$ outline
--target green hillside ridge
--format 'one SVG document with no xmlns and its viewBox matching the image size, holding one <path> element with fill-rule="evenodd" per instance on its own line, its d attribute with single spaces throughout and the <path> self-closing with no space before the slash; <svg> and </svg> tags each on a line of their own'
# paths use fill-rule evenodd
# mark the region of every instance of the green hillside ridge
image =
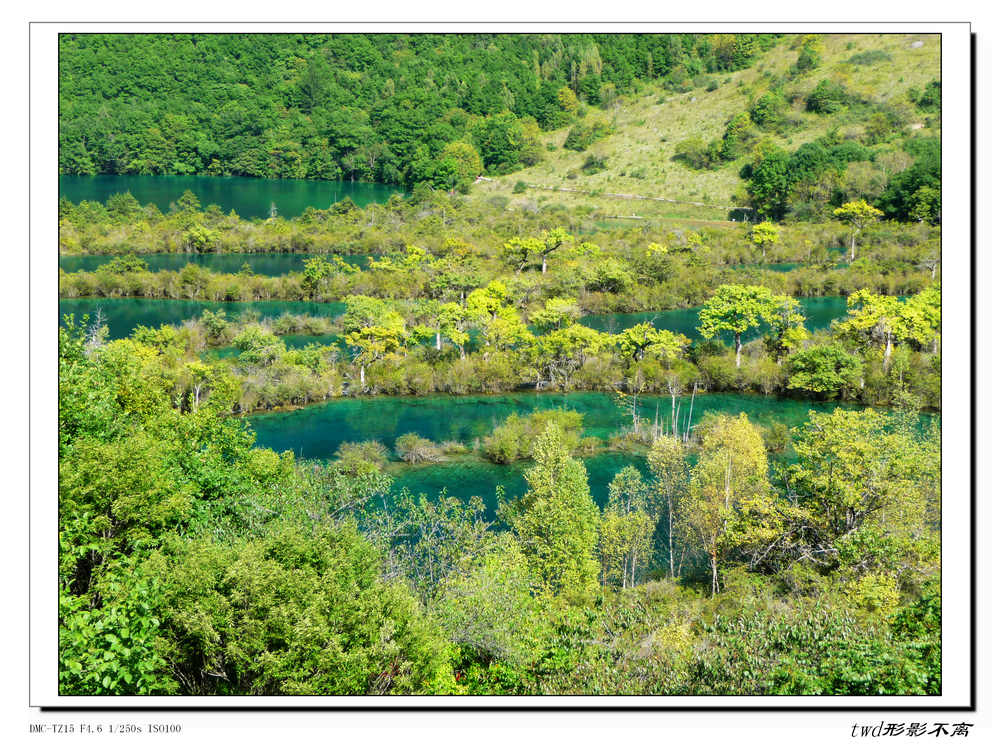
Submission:
<svg viewBox="0 0 1000 751">
<path fill-rule="evenodd" d="M 749 203 L 739 169 L 749 160 L 744 157 L 712 169 L 696 170 L 672 159 L 677 144 L 696 135 L 706 140 L 721 136 L 728 120 L 746 109 L 755 98 L 767 90 L 766 74 L 783 75 L 795 66 L 802 37 L 790 34 L 749 69 L 712 75 L 713 83 L 681 94 L 668 94 L 651 84 L 641 96 L 622 100 L 619 106 L 607 112 L 591 107 L 594 115 L 614 118 L 615 132 L 582 152 L 563 148 L 570 127 L 542 134 L 547 150 L 545 159 L 536 165 L 476 185 L 473 190 L 484 193 L 510 193 L 520 181 L 528 185 L 517 198 L 519 202 L 585 202 L 592 205 L 600 198 L 607 200 L 606 209 L 618 204 L 621 215 L 721 218 L 728 212 L 713 206 L 745 206 Z M 923 135 L 939 135 L 939 123 L 928 123 L 926 113 L 915 111 L 906 95 L 910 88 L 922 89 L 939 76 L 940 40 L 936 35 L 887 35 L 822 35 L 820 67 L 798 76 L 783 91 L 794 98 L 787 114 L 799 121 L 796 127 L 785 135 L 771 132 L 763 135 L 788 152 L 839 127 L 841 136 L 850 141 L 864 136 L 864 126 L 850 110 L 828 115 L 806 112 L 805 99 L 822 79 L 838 82 L 867 101 L 913 108 L 913 119 L 908 128 Z M 684 204 L 596 196 L 600 194 L 632 194 L 692 202 Z M 581 167 L 589 154 L 606 159 L 606 168 L 588 176 Z M 890 56 L 867 65 L 848 62 L 851 58 L 873 50 Z M 531 185 L 573 189 L 584 193 L 557 192 L 535 188 Z M 907 132 L 894 133 L 894 143 L 906 138 Z M 897 143 L 880 147 L 898 151 Z"/>
</svg>

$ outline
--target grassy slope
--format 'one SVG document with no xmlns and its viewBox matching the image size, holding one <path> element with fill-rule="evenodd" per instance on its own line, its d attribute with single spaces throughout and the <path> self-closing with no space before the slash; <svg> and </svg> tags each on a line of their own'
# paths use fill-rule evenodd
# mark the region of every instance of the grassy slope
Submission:
<svg viewBox="0 0 1000 751">
<path fill-rule="evenodd" d="M 589 176 L 579 171 L 586 155 L 561 148 L 568 128 L 543 135 L 546 142 L 556 146 L 540 164 L 473 187 L 478 194 L 500 193 L 509 195 L 516 182 L 611 193 L 636 194 L 725 206 L 744 205 L 743 188 L 738 173 L 745 160 L 737 160 L 714 170 L 694 171 L 671 159 L 678 141 L 697 135 L 706 141 L 721 136 L 727 120 L 748 107 L 748 103 L 763 90 L 762 74 L 768 70 L 780 75 L 794 66 L 799 50 L 791 48 L 798 38 L 792 34 L 766 53 L 752 69 L 716 76 L 719 87 L 710 93 L 703 88 L 682 94 L 666 94 L 656 91 L 622 102 L 616 113 L 617 133 L 592 145 L 588 151 L 608 157 L 608 169 Z M 939 77 L 940 39 L 935 35 L 824 35 L 821 67 L 787 85 L 784 91 L 805 97 L 821 79 L 841 80 L 849 90 L 874 101 L 887 102 L 904 98 L 909 87 L 923 88 L 928 81 Z M 601 209 L 602 213 L 699 219 L 724 219 L 727 213 L 721 209 L 629 199 L 610 199 L 584 194 L 558 193 L 530 188 L 513 199 L 574 205 L 584 203 Z M 770 135 L 778 145 L 791 149 L 821 136 L 836 123 L 838 116 L 803 112 L 801 100 L 792 111 L 803 120 L 803 127 L 785 137 Z M 893 58 L 866 67 L 846 63 L 849 57 L 867 50 L 883 50 Z M 576 180 L 565 179 L 571 169 L 580 173 Z M 915 50 L 909 45 L 918 40 L 925 44 Z M 643 177 L 630 176 L 643 169 Z"/>
</svg>

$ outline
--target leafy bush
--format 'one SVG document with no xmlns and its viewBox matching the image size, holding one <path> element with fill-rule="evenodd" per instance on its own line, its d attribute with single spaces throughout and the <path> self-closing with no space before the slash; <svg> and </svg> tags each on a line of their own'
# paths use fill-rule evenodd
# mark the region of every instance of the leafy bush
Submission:
<svg viewBox="0 0 1000 751">
<path fill-rule="evenodd" d="M 413 433 L 406 433 L 398 437 L 395 443 L 395 452 L 402 460 L 410 464 L 438 462 L 443 461 L 442 450 L 432 441 Z"/>
<path fill-rule="evenodd" d="M 848 60 L 849 63 L 861 66 L 868 66 L 883 61 L 887 62 L 892 60 L 892 56 L 888 53 L 882 50 L 869 50 L 851 56 Z"/>
<path fill-rule="evenodd" d="M 585 175 L 592 175 L 600 171 L 607 169 L 607 156 L 603 155 L 599 156 L 592 153 L 587 154 L 581 169 Z"/>
<path fill-rule="evenodd" d="M 567 149 L 579 151 L 584 151 L 596 141 L 606 137 L 614 131 L 610 121 L 598 118 L 585 121 L 580 121 L 574 124 L 569 131 L 563 145 Z"/>
<path fill-rule="evenodd" d="M 828 114 L 837 112 L 844 108 L 849 102 L 849 94 L 843 86 L 824 78 L 808 96 L 806 100 L 806 107 L 807 111 L 823 114 Z"/>
<path fill-rule="evenodd" d="M 367 441 L 363 442 L 345 442 L 341 444 L 336 453 L 336 460 L 342 470 L 347 474 L 354 476 L 368 474 L 383 469 L 387 462 L 388 452 L 384 445 L 377 441 Z"/>
<path fill-rule="evenodd" d="M 527 415 L 511 415 L 487 437 L 483 440 L 483 450 L 486 457 L 491 461 L 498 464 L 507 464 L 530 457 L 533 444 L 549 424 L 554 424 L 564 433 L 564 444 L 571 452 L 579 445 L 582 426 L 582 415 L 576 411 L 558 410 L 545 410 L 531 413 Z"/>
</svg>

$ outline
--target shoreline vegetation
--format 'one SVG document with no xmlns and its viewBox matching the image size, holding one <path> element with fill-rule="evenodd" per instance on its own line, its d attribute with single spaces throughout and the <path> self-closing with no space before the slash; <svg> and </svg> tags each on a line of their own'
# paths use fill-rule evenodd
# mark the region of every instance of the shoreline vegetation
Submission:
<svg viewBox="0 0 1000 751">
<path fill-rule="evenodd" d="M 113 337 L 102 312 L 64 316 L 59 327 L 59 689 L 63 695 L 935 695 L 941 692 L 941 188 L 939 42 L 930 35 L 354 35 L 61 35 L 60 39 L 60 174 L 187 175 L 363 180 L 404 186 L 409 193 L 359 207 L 349 197 L 287 217 L 276 207 L 252 220 L 185 192 L 163 209 L 121 192 L 102 202 L 59 200 L 59 256 L 103 259 L 95 271 L 59 272 L 59 297 L 78 313 L 94 299 L 123 312 Z M 237 253 L 310 254 L 299 266 L 246 267 L 150 269 L 150 253 L 222 257 Z M 177 324 L 124 326 L 156 319 L 169 306 Z"/>
<path fill-rule="evenodd" d="M 422 188 L 409 197 L 360 210 L 347 199 L 325 211 L 310 211 L 289 221 L 250 220 L 202 209 L 196 195 L 184 194 L 165 215 L 122 194 L 103 204 L 60 202 L 62 247 L 85 238 L 116 236 L 131 226 L 164 237 L 184 237 L 185 251 L 208 255 L 228 246 L 224 239 L 242 225 L 297 238 L 292 245 L 315 251 L 302 234 L 373 232 L 385 243 L 381 225 L 410 226 L 423 245 L 399 241 L 376 245 L 365 270 L 336 254 L 309 257 L 302 272 L 267 277 L 250 271 L 223 275 L 191 263 L 178 271 L 148 271 L 141 254 L 117 255 L 93 272 L 58 273 L 62 299 L 98 297 L 252 303 L 284 300 L 344 306 L 347 312 L 329 318 L 287 315 L 271 321 L 210 311 L 179 326 L 136 329 L 139 341 L 175 353 L 181 393 L 193 381 L 210 390 L 209 376 L 192 376 L 183 362 L 221 348 L 230 349 L 205 368 L 236 379 L 240 395 L 234 410 L 248 412 L 362 394 L 501 393 L 532 385 L 539 390 L 659 391 L 680 396 L 698 390 L 809 394 L 887 406 L 902 392 L 921 409 L 940 406 L 940 228 L 867 219 L 861 244 L 850 222 L 825 226 L 761 223 L 736 230 L 667 231 L 653 242 L 647 229 L 597 230 L 577 211 L 583 236 L 575 236 L 547 216 L 501 210 L 490 204 Z M 676 333 L 642 322 L 614 335 L 580 324 L 582 316 L 702 307 L 696 330 Z M 847 297 L 847 317 L 827 330 L 807 331 L 798 299 L 832 294 Z M 790 261 L 804 265 L 780 272 L 747 264 Z M 498 235 L 504 224 L 534 227 L 535 234 Z M 288 347 L 281 336 L 303 334 L 303 347 Z M 839 249 L 850 244 L 856 257 L 848 263 Z M 88 322 L 93 339 L 101 336 L 99 320 Z"/>
</svg>

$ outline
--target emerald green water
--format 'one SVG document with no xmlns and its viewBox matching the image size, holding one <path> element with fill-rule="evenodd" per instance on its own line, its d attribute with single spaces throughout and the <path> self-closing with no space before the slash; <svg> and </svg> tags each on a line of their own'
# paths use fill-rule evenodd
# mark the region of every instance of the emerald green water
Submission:
<svg viewBox="0 0 1000 751">
<path fill-rule="evenodd" d="M 143 298 L 78 298 L 59 300 L 60 322 L 66 314 L 74 314 L 78 322 L 83 315 L 89 314 L 92 321 L 97 311 L 101 311 L 108 327 L 110 338 L 123 338 L 129 335 L 136 326 L 141 325 L 156 328 L 163 324 L 179 324 L 187 319 L 199 317 L 204 310 L 224 310 L 230 318 L 234 319 L 247 310 L 262 317 L 277 317 L 285 313 L 330 317 L 335 317 L 344 313 L 345 305 L 339 302 L 324 303 L 305 301 L 213 302 L 205 301 L 149 299 Z"/>
<path fill-rule="evenodd" d="M 262 218 L 268 216 L 273 202 L 279 215 L 286 217 L 298 216 L 307 208 L 325 209 L 348 196 L 360 206 L 387 201 L 394 194 L 405 192 L 397 186 L 370 183 L 281 179 L 262 179 L 242 177 L 105 175 L 92 176 L 59 175 L 60 196 L 76 203 L 86 200 L 104 203 L 111 195 L 130 192 L 141 205 L 154 204 L 162 211 L 168 211 L 171 203 L 177 200 L 185 191 L 190 190 L 199 198 L 203 207 L 213 204 L 220 206 L 224 214 L 233 211 L 244 218 Z"/>
<path fill-rule="evenodd" d="M 303 271 L 306 261 L 313 257 L 328 258 L 330 254 L 296 253 L 245 253 L 207 254 L 155 253 L 138 255 L 151 271 L 176 271 L 191 263 L 217 273 L 235 274 L 240 272 L 246 263 L 254 274 L 269 276 L 278 276 Z M 120 256 L 104 255 L 77 255 L 73 256 L 60 256 L 59 265 L 65 272 L 92 271 Z M 342 254 L 344 260 L 363 269 L 368 267 L 368 255 Z"/>
<path fill-rule="evenodd" d="M 523 474 L 530 465 L 526 460 L 508 465 L 496 465 L 480 460 L 463 460 L 403 469 L 396 474 L 392 492 L 401 492 L 404 488 L 417 497 L 423 493 L 429 498 L 437 498 L 441 493 L 465 499 L 478 496 L 484 500 L 488 517 L 494 516 L 497 509 L 496 488 L 502 485 L 506 499 L 525 494 L 528 487 Z M 587 471 L 591 495 L 602 509 L 608 498 L 608 486 L 616 474 L 627 466 L 636 467 L 647 480 L 650 475 L 645 457 L 631 454 L 607 452 L 582 458 Z"/>
<path fill-rule="evenodd" d="M 563 408 L 578 411 L 583 415 L 584 434 L 607 439 L 631 421 L 607 393 L 581 392 L 567 394 L 526 392 L 496 396 L 382 397 L 334 400 L 294 411 L 263 413 L 249 417 L 250 426 L 256 433 L 258 445 L 280 451 L 290 450 L 303 459 L 330 459 L 341 443 L 374 440 L 392 449 L 398 435 L 412 432 L 437 442 L 449 440 L 471 445 L 488 434 L 510 414 L 524 414 L 539 410 Z M 462 498 L 480 495 L 489 504 L 494 502 L 496 485 L 503 486 L 509 497 L 524 492 L 524 462 L 503 466 L 469 458 L 439 464 L 396 468 L 395 490 L 408 488 L 411 492 L 435 497 L 443 490 Z M 692 422 L 695 426 L 708 412 L 745 413 L 751 421 L 763 425 L 782 423 L 792 426 L 806 422 L 809 410 L 828 412 L 839 406 L 855 410 L 860 407 L 833 402 L 819 403 L 753 395 L 709 393 L 695 397 Z M 607 484 L 619 470 L 630 464 L 646 471 L 643 457 L 607 452 L 584 458 L 590 477 L 591 493 L 600 505 L 607 500 Z M 640 400 L 640 415 L 652 419 L 670 414 L 670 397 L 646 396 Z M 689 400 L 683 400 L 682 417 L 687 422 Z"/>
</svg>

